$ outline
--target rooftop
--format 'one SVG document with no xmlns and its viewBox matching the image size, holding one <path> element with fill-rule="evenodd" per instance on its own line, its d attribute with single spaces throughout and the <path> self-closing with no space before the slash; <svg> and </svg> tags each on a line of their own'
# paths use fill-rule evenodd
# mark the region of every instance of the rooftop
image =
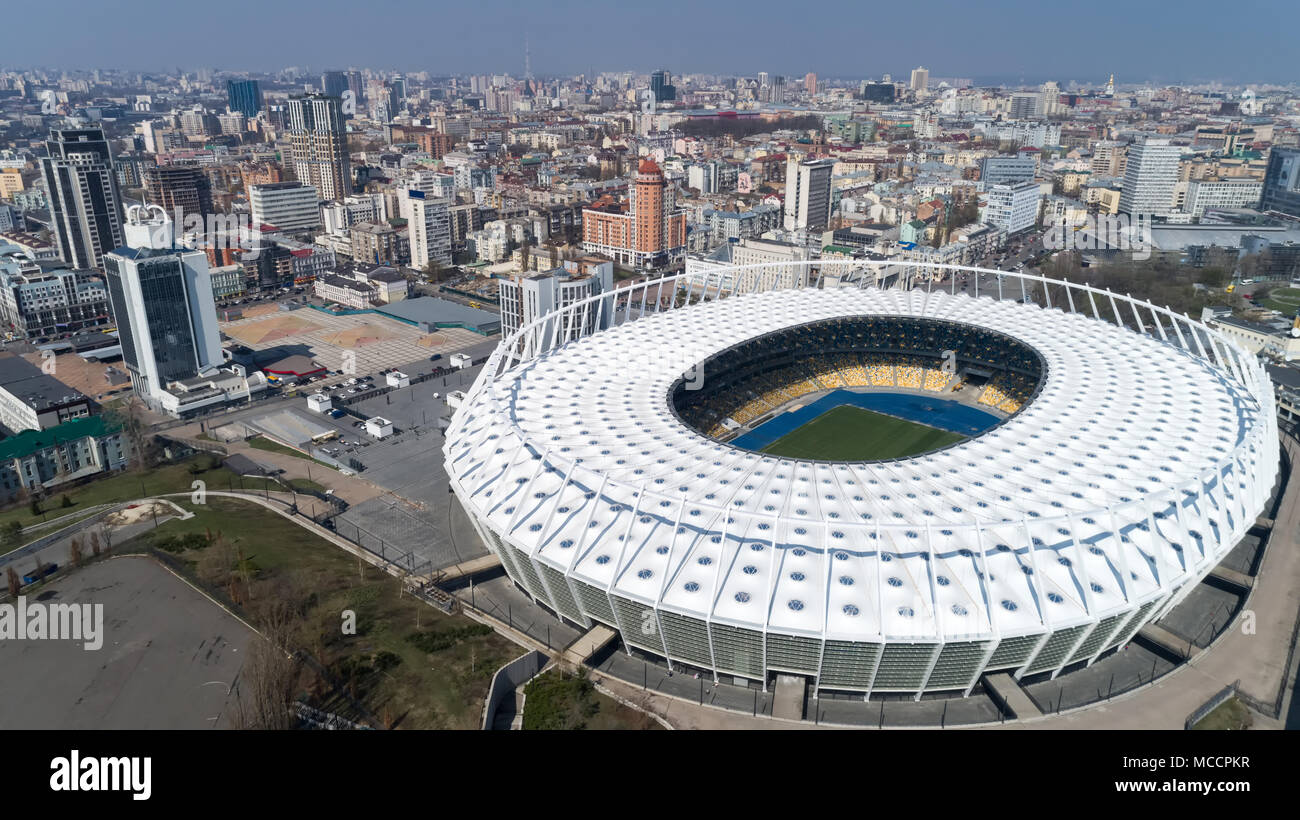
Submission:
<svg viewBox="0 0 1300 820">
<path fill-rule="evenodd" d="M 98 437 L 117 431 L 118 427 L 110 424 L 103 416 L 93 416 L 69 421 L 47 430 L 27 430 L 6 439 L 0 443 L 0 460 L 23 458 L 50 447 L 91 436 Z"/>
<path fill-rule="evenodd" d="M 87 397 L 20 357 L 12 354 L 0 355 L 0 387 L 39 412 L 54 407 L 80 401 L 86 401 Z"/>
</svg>

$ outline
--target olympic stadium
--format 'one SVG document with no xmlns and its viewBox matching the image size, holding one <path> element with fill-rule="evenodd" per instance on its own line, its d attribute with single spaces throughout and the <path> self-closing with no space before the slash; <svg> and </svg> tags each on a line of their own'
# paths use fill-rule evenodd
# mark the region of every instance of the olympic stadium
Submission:
<svg viewBox="0 0 1300 820">
<path fill-rule="evenodd" d="M 1279 450 L 1271 384 L 1260 363 L 1221 335 L 1188 317 L 1107 291 L 1030 275 L 916 263 L 887 280 L 858 261 L 806 263 L 791 288 L 754 273 L 768 266 L 715 268 L 644 282 L 572 304 L 504 338 L 452 420 L 443 449 L 452 490 L 511 579 L 540 603 L 574 624 L 614 628 L 624 645 L 685 667 L 767 684 L 778 674 L 803 676 L 817 691 L 968 695 L 986 672 L 1053 676 L 1097 661 L 1181 601 L 1255 524 L 1278 474 Z M 993 293 L 957 294 L 925 283 L 943 270 L 996 274 Z"/>
</svg>

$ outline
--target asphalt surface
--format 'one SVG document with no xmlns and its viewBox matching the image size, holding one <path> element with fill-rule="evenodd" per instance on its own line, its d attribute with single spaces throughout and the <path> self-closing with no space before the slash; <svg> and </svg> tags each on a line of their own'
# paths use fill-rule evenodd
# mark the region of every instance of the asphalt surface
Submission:
<svg viewBox="0 0 1300 820">
<path fill-rule="evenodd" d="M 0 675 L 0 729 L 200 729 L 233 727 L 231 685 L 239 674 L 254 632 L 151 559 L 131 556 L 102 561 L 51 582 L 30 602 L 102 604 L 104 639 L 99 650 L 86 650 L 82 642 L 45 640 L 0 640 L 0 667 L 10 671 L 22 668 L 30 673 Z"/>
</svg>

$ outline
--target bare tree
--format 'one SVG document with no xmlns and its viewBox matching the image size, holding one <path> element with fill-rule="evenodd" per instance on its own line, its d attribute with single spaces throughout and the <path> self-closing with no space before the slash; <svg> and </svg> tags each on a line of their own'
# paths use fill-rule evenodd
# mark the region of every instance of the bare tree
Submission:
<svg viewBox="0 0 1300 820">
<path fill-rule="evenodd" d="M 83 548 L 80 536 L 74 536 L 69 543 L 69 559 L 71 564 L 75 567 L 80 568 L 83 560 Z"/>
<path fill-rule="evenodd" d="M 98 557 L 100 554 L 100 539 L 98 531 L 92 530 L 89 537 L 90 544 L 93 555 Z"/>
<path fill-rule="evenodd" d="M 147 426 L 142 416 L 143 404 L 137 396 L 131 395 L 120 407 L 106 414 L 113 421 L 119 424 L 131 451 L 130 456 L 132 466 L 139 469 L 146 468 L 152 465 L 152 455 L 149 449 L 146 430 Z"/>
<path fill-rule="evenodd" d="M 11 565 L 7 569 L 7 578 L 8 590 L 11 598 L 16 599 L 19 595 L 21 588 L 20 578 Z"/>
<path fill-rule="evenodd" d="M 300 663 L 274 642 L 269 633 L 267 639 L 256 639 L 249 650 L 249 656 L 245 663 L 236 721 L 238 728 L 279 730 L 292 729 L 296 723 L 291 713 L 294 692 L 301 668 Z"/>
</svg>

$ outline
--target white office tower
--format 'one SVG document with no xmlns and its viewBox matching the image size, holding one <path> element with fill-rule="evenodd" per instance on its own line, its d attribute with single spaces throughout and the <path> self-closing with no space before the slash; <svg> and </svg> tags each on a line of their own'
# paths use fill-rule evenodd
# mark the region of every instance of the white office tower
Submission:
<svg viewBox="0 0 1300 820">
<path fill-rule="evenodd" d="M 993 185 L 987 188 L 983 222 L 1001 229 L 1010 235 L 1033 227 L 1037 219 L 1041 194 L 1039 184 L 1032 181 L 1027 181 Z"/>
<path fill-rule="evenodd" d="M 1009 115 L 1012 120 L 1034 119 L 1041 116 L 1040 108 L 1042 100 L 1040 94 L 1035 92 L 1018 92 L 1011 95 Z"/>
<path fill-rule="evenodd" d="M 928 69 L 922 66 L 911 71 L 910 86 L 911 90 L 917 93 L 923 93 L 927 91 L 928 87 L 928 78 L 929 74 Z"/>
<path fill-rule="evenodd" d="M 1046 117 L 1057 113 L 1059 106 L 1060 89 L 1058 83 L 1051 81 L 1047 81 L 1040 88 L 1040 101 L 1038 106 L 1040 115 Z"/>
<path fill-rule="evenodd" d="M 1172 211 L 1181 155 L 1181 147 L 1170 144 L 1168 139 L 1147 138 L 1130 146 L 1127 153 L 1127 162 L 1119 207 L 1120 213 L 1166 216 Z"/>
<path fill-rule="evenodd" d="M 784 210 L 784 226 L 786 230 L 819 230 L 829 226 L 831 211 L 831 191 L 832 173 L 835 162 L 833 158 L 799 161 L 797 157 L 791 156 L 787 165 Z"/>
<path fill-rule="evenodd" d="M 406 198 L 410 216 L 408 225 L 412 268 L 424 271 L 432 260 L 442 265 L 450 265 L 452 260 L 449 200 L 427 197 L 423 191 L 408 189 Z"/>
<path fill-rule="evenodd" d="M 294 181 L 284 181 L 250 186 L 250 199 L 251 219 L 255 230 L 264 227 L 280 231 L 293 232 L 313 230 L 321 226 L 321 211 L 318 192 L 314 186 Z"/>
<path fill-rule="evenodd" d="M 118 327 L 123 355 L 135 391 L 150 407 L 180 417 L 212 404 L 249 396 L 250 386 L 242 370 L 218 370 L 224 361 L 206 253 L 173 246 L 173 225 L 159 206 L 134 206 L 127 211 L 125 230 L 128 245 L 103 256 L 110 301 Z"/>
<path fill-rule="evenodd" d="M 559 268 L 501 280 L 499 292 L 502 335 L 507 336 L 538 318 L 563 309 L 593 295 L 613 292 L 613 262 L 603 262 L 588 267 L 584 270 Z M 582 312 L 574 311 L 560 317 L 563 323 L 561 328 L 548 327 L 550 333 L 560 333 L 562 339 L 573 339 L 610 326 L 613 314 L 612 299 L 589 304 Z"/>
</svg>

